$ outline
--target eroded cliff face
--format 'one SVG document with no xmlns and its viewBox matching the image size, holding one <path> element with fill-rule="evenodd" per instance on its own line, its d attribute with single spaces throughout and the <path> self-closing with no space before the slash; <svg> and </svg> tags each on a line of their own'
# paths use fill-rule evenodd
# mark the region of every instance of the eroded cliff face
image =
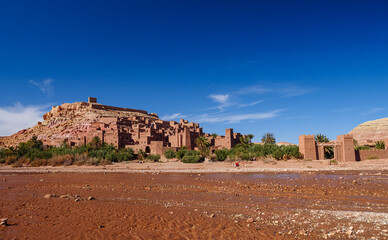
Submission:
<svg viewBox="0 0 388 240">
<path fill-rule="evenodd" d="M 383 119 L 379 119 L 372 121 L 368 121 L 359 125 L 349 132 L 350 135 L 351 133 L 356 140 L 357 140 L 360 145 L 371 143 L 373 143 L 377 141 L 383 141 L 388 139 L 388 118 L 381 118 Z"/>
<path fill-rule="evenodd" d="M 87 132 L 89 128 L 93 123 L 98 122 L 101 118 L 112 117 L 130 117 L 137 116 L 152 120 L 158 120 L 158 116 L 155 114 L 149 114 L 145 111 L 141 110 L 122 108 L 108 106 L 95 103 L 77 102 L 73 103 L 67 103 L 57 106 L 53 106 L 50 112 L 43 115 L 43 122 L 39 122 L 34 126 L 30 128 L 22 130 L 10 136 L 0 138 L 0 147 L 17 146 L 19 142 L 24 142 L 29 140 L 33 135 L 37 136 L 39 140 L 45 141 L 52 140 L 62 140 L 76 137 L 81 132 Z"/>
</svg>

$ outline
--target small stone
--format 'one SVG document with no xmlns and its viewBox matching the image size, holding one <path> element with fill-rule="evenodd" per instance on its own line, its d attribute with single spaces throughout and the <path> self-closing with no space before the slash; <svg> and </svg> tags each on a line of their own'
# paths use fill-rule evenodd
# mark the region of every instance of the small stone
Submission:
<svg viewBox="0 0 388 240">
<path fill-rule="evenodd" d="M 52 198 L 56 196 L 52 194 L 48 194 L 43 197 L 47 199 Z"/>
<path fill-rule="evenodd" d="M 93 200 L 97 200 L 92 196 L 88 197 L 89 202 L 90 201 Z"/>
<path fill-rule="evenodd" d="M 293 232 L 291 229 L 288 233 L 288 235 L 291 235 Z"/>
<path fill-rule="evenodd" d="M 247 223 L 247 227 L 250 227 L 252 225 L 248 224 Z"/>
<path fill-rule="evenodd" d="M 211 218 L 213 218 L 217 215 L 213 214 L 210 214 L 209 217 Z"/>
<path fill-rule="evenodd" d="M 103 225 L 99 225 L 98 228 L 100 229 L 105 227 Z"/>
<path fill-rule="evenodd" d="M 68 198 L 70 196 L 68 195 L 61 195 L 60 198 Z"/>
<path fill-rule="evenodd" d="M 172 211 L 168 213 L 171 215 L 174 213 Z"/>
<path fill-rule="evenodd" d="M 357 181 L 355 180 L 351 181 L 354 183 L 357 183 Z"/>
<path fill-rule="evenodd" d="M 40 182 L 43 182 L 45 180 L 41 179 L 40 178 Z"/>
<path fill-rule="evenodd" d="M 1 218 L 0 221 L 0 225 L 3 226 L 8 226 L 8 218 Z"/>
<path fill-rule="evenodd" d="M 6 181 L 6 178 L 3 178 L 3 181 Z"/>
<path fill-rule="evenodd" d="M 151 190 L 151 187 L 150 186 L 146 186 L 145 189 L 146 190 Z"/>
<path fill-rule="evenodd" d="M 77 202 L 80 201 L 80 200 L 81 199 L 77 198 L 73 201 Z"/>
<path fill-rule="evenodd" d="M 253 218 L 249 218 L 245 221 L 248 223 L 253 223 L 254 221 L 254 219 Z"/>
<path fill-rule="evenodd" d="M 351 235 L 353 232 L 350 228 L 346 233 L 347 235 Z"/>
</svg>

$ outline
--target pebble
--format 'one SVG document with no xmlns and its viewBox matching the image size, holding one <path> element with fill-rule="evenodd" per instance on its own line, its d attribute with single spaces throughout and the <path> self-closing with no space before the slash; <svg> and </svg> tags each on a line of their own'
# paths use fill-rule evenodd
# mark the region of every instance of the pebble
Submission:
<svg viewBox="0 0 388 240">
<path fill-rule="evenodd" d="M 1 218 L 0 221 L 0 225 L 3 226 L 8 226 L 8 218 Z"/>
<path fill-rule="evenodd" d="M 215 214 L 210 214 L 209 216 L 210 218 L 214 218 L 215 216 Z"/>
<path fill-rule="evenodd" d="M 56 196 L 52 194 L 48 194 L 43 197 L 47 199 L 54 197 Z"/>
<path fill-rule="evenodd" d="M 248 223 L 253 223 L 254 221 L 254 219 L 253 218 L 249 218 L 245 221 Z"/>
<path fill-rule="evenodd" d="M 89 202 L 91 200 L 97 200 L 92 196 L 88 197 Z"/>
<path fill-rule="evenodd" d="M 81 199 L 77 198 L 73 201 L 77 202 L 80 201 L 80 200 Z"/>
</svg>

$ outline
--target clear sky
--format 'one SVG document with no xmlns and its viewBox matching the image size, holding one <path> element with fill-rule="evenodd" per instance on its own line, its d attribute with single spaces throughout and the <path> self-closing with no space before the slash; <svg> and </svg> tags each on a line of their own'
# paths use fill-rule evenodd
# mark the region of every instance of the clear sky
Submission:
<svg viewBox="0 0 388 240">
<path fill-rule="evenodd" d="M 182 118 L 200 123 L 205 132 L 223 134 L 225 128 L 233 128 L 237 132 L 254 134 L 257 142 L 265 132 L 273 132 L 277 140 L 297 143 L 299 134 L 325 133 L 330 139 L 335 139 L 337 135 L 346 133 L 362 122 L 388 116 L 388 1 L 338 1 L 274 1 L 193 1 L 95 1 L 37 1 L 1 0 L 0 8 L 0 135 L 7 135 L 34 125 L 51 106 L 67 102 L 86 101 L 88 96 L 95 96 L 102 104 L 141 109 L 157 113 L 163 120 L 178 120 Z"/>
</svg>

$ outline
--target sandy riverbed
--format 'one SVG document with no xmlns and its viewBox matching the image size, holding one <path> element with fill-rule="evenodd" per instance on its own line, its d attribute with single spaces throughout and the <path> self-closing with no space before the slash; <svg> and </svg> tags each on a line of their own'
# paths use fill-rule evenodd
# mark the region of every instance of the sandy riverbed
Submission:
<svg viewBox="0 0 388 240">
<path fill-rule="evenodd" d="M 207 163 L 223 169 L 218 173 L 196 173 L 162 172 L 158 164 L 152 165 L 151 172 L 131 172 L 125 167 L 118 165 L 95 168 L 56 168 L 34 173 L 23 168 L 13 169 L 1 168 L 0 177 L 0 218 L 8 217 L 8 226 L 0 226 L 0 239 L 168 239 L 324 239 L 342 239 L 346 238 L 361 239 L 387 239 L 388 209 L 388 171 L 384 163 L 374 169 L 365 163 L 356 167 L 372 168 L 368 170 L 343 170 L 349 166 L 334 166 L 340 169 L 332 169 L 331 165 L 316 171 L 314 167 L 324 163 L 312 162 L 310 169 L 301 162 L 286 170 L 279 167 L 282 162 L 267 168 L 271 171 L 242 172 L 227 172 L 235 167 L 228 167 L 228 163 Z M 142 171 L 149 168 L 141 164 L 133 164 L 135 171 Z M 191 169 L 182 168 L 186 171 L 205 171 L 198 165 Z M 176 167 L 168 170 L 182 170 L 180 163 L 168 163 Z M 238 169 L 254 169 L 253 164 Z M 89 196 L 96 199 L 89 201 Z M 302 171 L 291 171 L 296 168 Z M 96 170 L 105 172 L 91 172 Z"/>
</svg>

